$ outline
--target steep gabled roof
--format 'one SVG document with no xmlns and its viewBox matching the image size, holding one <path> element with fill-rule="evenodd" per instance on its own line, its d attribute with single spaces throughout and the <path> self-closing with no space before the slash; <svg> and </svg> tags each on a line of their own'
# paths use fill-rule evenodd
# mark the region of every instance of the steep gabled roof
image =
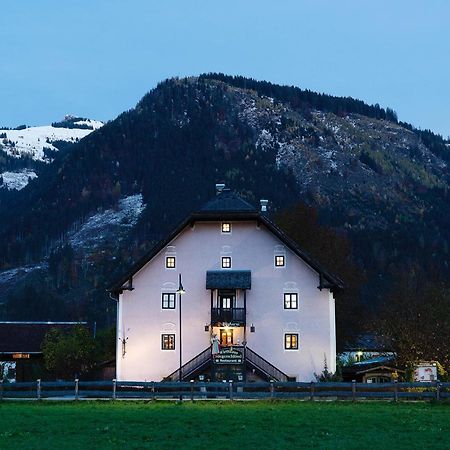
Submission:
<svg viewBox="0 0 450 450">
<path fill-rule="evenodd" d="M 168 236 L 153 247 L 153 249 L 139 260 L 119 279 L 107 289 L 110 292 L 117 293 L 124 289 L 124 285 L 130 282 L 131 278 L 146 264 L 152 259 L 188 226 L 200 221 L 249 221 L 254 220 L 262 224 L 285 244 L 290 249 L 320 275 L 320 283 L 318 288 L 337 288 L 339 289 L 344 287 L 343 282 L 336 276 L 324 269 L 321 265 L 298 246 L 298 244 L 289 237 L 264 214 L 261 213 L 250 204 L 241 198 L 236 194 L 228 190 L 224 190 L 213 199 L 208 202 L 196 212 L 193 213 L 180 223 Z"/>
<path fill-rule="evenodd" d="M 240 197 L 235 193 L 225 188 L 222 192 L 202 206 L 198 212 L 212 212 L 216 213 L 223 212 L 238 212 L 236 211 L 245 212 L 257 212 L 254 206 L 249 203 Z"/>
</svg>

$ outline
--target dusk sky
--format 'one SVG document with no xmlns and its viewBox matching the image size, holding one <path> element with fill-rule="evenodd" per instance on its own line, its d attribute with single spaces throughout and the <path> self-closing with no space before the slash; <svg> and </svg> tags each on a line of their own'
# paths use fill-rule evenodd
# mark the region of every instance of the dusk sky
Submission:
<svg viewBox="0 0 450 450">
<path fill-rule="evenodd" d="M 106 121 L 133 107 L 141 97 L 163 79 L 175 76 L 179 77 L 215 71 L 297 86 L 338 96 L 350 96 L 396 110 L 400 119 L 422 128 L 429 128 L 445 137 L 450 136 L 450 1 L 386 0 L 371 1 L 359 0 L 236 1 L 215 1 L 83 0 L 72 2 L 58 0 L 20 1 L 6 0 L 2 2 L 0 32 L 0 126 L 39 125 L 59 120 L 67 113 Z"/>
</svg>

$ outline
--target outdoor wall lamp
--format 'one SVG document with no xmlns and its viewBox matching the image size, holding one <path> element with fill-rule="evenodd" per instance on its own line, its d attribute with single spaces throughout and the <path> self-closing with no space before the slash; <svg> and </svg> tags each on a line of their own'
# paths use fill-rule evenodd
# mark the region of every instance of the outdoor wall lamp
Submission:
<svg viewBox="0 0 450 450">
<path fill-rule="evenodd" d="M 255 332 L 255 327 L 253 323 L 252 324 L 250 328 L 250 332 L 253 332 L 251 333 Z"/>
<path fill-rule="evenodd" d="M 124 336 L 123 338 L 119 338 L 122 344 L 122 358 L 124 358 L 126 354 L 126 344 L 129 338 Z"/>
<path fill-rule="evenodd" d="M 209 324 L 205 324 L 204 329 L 205 332 L 208 332 L 209 330 Z"/>
</svg>

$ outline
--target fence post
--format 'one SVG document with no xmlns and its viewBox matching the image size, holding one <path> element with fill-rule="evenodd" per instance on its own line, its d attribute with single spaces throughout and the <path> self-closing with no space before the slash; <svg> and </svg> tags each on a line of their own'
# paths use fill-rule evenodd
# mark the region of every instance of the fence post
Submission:
<svg viewBox="0 0 450 450">
<path fill-rule="evenodd" d="M 194 380 L 190 380 L 191 385 L 190 386 L 190 390 L 191 400 L 193 403 L 194 399 Z"/>
<path fill-rule="evenodd" d="M 112 399 L 115 400 L 116 398 L 116 394 L 117 380 L 115 379 L 111 380 L 113 381 L 113 388 Z"/>
<path fill-rule="evenodd" d="M 36 392 L 38 401 L 39 400 L 41 400 L 41 379 L 38 379 L 37 382 L 37 390 Z"/>
<path fill-rule="evenodd" d="M 352 380 L 352 401 L 356 401 L 356 380 Z"/>
<path fill-rule="evenodd" d="M 440 401 L 440 397 L 441 383 L 438 381 L 436 381 L 436 401 Z"/>
<path fill-rule="evenodd" d="M 75 400 L 78 400 L 79 398 L 79 379 L 75 379 Z"/>
<path fill-rule="evenodd" d="M 315 386 L 314 382 L 310 382 L 310 400 L 313 401 L 314 399 L 315 390 Z"/>
<path fill-rule="evenodd" d="M 4 387 L 3 383 L 3 380 L 0 380 L 0 401 L 4 400 L 3 399 L 3 385 Z"/>
<path fill-rule="evenodd" d="M 232 400 L 233 400 L 233 381 L 231 380 L 229 380 L 229 399 Z"/>
<path fill-rule="evenodd" d="M 273 399 L 274 397 L 274 381 L 272 380 L 270 380 L 270 398 Z"/>
<path fill-rule="evenodd" d="M 398 402 L 398 381 L 396 380 L 394 380 L 394 402 Z"/>
<path fill-rule="evenodd" d="M 152 392 L 151 398 L 153 402 L 155 399 L 155 382 L 153 381 L 151 385 L 151 394 Z"/>
</svg>

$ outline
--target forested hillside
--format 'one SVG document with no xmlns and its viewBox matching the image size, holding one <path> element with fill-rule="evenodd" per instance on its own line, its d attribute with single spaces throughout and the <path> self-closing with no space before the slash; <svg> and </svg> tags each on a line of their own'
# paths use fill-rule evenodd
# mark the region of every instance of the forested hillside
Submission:
<svg viewBox="0 0 450 450">
<path fill-rule="evenodd" d="M 2 287 L 3 317 L 25 319 L 66 318 L 95 320 L 102 324 L 113 323 L 114 305 L 105 292 L 105 287 L 114 275 L 147 250 L 181 219 L 214 194 L 214 183 L 222 181 L 255 204 L 259 198 L 269 198 L 271 212 L 296 211 L 299 203 L 307 204 L 321 226 L 333 228 L 336 239 L 343 238 L 353 248 L 346 253 L 361 276 L 356 300 L 372 306 L 380 304 L 399 272 L 418 266 L 432 279 L 449 277 L 450 203 L 448 192 L 450 151 L 448 142 L 429 131 L 421 131 L 398 121 L 394 111 L 349 98 L 340 98 L 238 77 L 209 74 L 194 78 L 166 80 L 146 95 L 136 106 L 73 145 L 68 151 L 57 153 L 53 162 L 45 167 L 39 177 L 21 191 L 0 196 L 0 283 Z M 312 254 L 318 244 L 308 249 Z"/>
</svg>

